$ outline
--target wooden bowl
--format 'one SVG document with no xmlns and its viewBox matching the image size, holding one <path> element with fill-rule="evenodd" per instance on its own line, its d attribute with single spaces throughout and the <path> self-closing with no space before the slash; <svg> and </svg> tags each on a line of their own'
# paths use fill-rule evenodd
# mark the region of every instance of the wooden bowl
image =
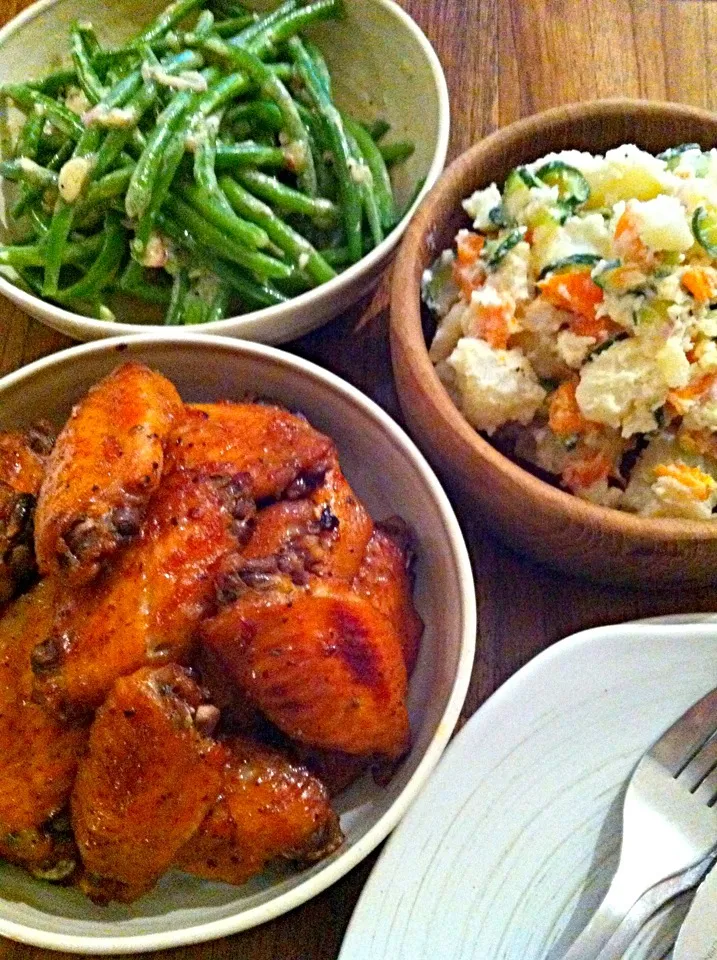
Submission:
<svg viewBox="0 0 717 960">
<path fill-rule="evenodd" d="M 465 420 L 438 379 L 428 354 L 421 313 L 420 284 L 422 273 L 442 250 L 451 246 L 457 230 L 468 223 L 460 202 L 474 191 L 495 182 L 501 184 L 511 169 L 553 151 L 571 148 L 598 153 L 625 143 L 633 143 L 654 154 L 682 142 L 698 142 L 706 149 L 717 145 L 717 114 L 678 104 L 619 99 L 556 108 L 515 123 L 481 141 L 452 164 L 422 204 L 405 237 L 394 270 L 391 311 L 391 344 L 393 368 L 402 409 L 411 432 L 448 484 L 474 504 L 487 524 L 512 547 L 559 569 L 607 582 L 642 583 L 710 582 L 717 570 L 717 522 L 645 518 L 586 502 L 545 482 L 503 455 Z"/>
</svg>

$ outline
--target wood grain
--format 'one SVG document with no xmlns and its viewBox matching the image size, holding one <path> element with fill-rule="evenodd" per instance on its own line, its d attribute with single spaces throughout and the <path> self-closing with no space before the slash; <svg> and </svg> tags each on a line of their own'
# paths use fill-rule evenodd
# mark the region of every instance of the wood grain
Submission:
<svg viewBox="0 0 717 960">
<path fill-rule="evenodd" d="M 452 158 L 497 127 L 534 112 L 563 103 L 617 95 L 673 100 L 714 109 L 717 98 L 717 62 L 712 54 L 717 38 L 717 2 L 713 0 L 399 0 L 426 31 L 444 64 L 450 90 L 453 116 Z M 525 561 L 485 535 L 469 509 L 459 515 L 473 557 L 480 608 L 480 636 L 472 684 L 464 711 L 466 717 L 505 679 L 547 645 L 576 630 L 594 625 L 669 612 L 716 609 L 717 588 L 697 592 L 604 588 L 550 573 Z M 311 903 L 263 927 L 219 942 L 155 955 L 176 960 L 336 960 L 345 928 L 372 863 L 372 858 Z M 289 348 L 339 373 L 378 400 L 390 413 L 397 414 L 387 343 L 386 286 L 354 312 Z M 0 373 L 6 373 L 33 359 L 69 345 L 69 341 L 31 321 L 4 301 L 0 325 Z M 0 960 L 48 960 L 59 955 L 0 940 Z M 0 17 L 6 21 L 27 4 L 13 0 L 0 0 Z"/>
</svg>

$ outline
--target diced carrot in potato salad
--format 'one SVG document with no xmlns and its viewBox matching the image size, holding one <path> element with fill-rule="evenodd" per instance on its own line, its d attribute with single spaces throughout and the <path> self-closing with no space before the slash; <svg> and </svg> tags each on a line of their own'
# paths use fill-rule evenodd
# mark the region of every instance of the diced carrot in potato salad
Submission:
<svg viewBox="0 0 717 960">
<path fill-rule="evenodd" d="M 511 171 L 502 187 L 492 184 L 463 201 L 473 225 L 458 232 L 455 249 L 444 251 L 423 277 L 423 298 L 438 320 L 429 353 L 443 384 L 470 423 L 509 452 L 557 478 L 563 487 L 584 499 L 644 515 L 709 520 L 717 517 L 717 151 L 685 143 L 655 157 L 630 144 L 597 156 L 572 150 L 552 154 Z"/>
</svg>

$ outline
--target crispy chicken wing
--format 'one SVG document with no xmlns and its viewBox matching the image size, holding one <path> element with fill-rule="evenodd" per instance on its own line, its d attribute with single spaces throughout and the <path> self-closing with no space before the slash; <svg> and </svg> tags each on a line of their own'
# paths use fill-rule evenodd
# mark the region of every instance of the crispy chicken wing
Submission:
<svg viewBox="0 0 717 960">
<path fill-rule="evenodd" d="M 131 673 L 144 665 L 186 658 L 198 623 L 214 595 L 214 570 L 223 556 L 237 547 L 233 513 L 242 488 L 231 481 L 179 469 L 164 479 L 149 508 L 141 535 L 102 576 L 78 590 L 62 586 L 52 630 L 32 654 L 35 698 L 59 715 L 73 715 L 99 707 L 117 677 Z"/>
<path fill-rule="evenodd" d="M 235 884 L 243 883 L 277 858 L 308 862 L 321 859 L 335 850 L 343 840 L 337 817 L 331 807 L 326 789 L 307 769 L 277 751 L 243 738 L 233 738 L 224 743 L 227 754 L 220 797 L 203 822 L 198 832 L 180 852 L 175 865 L 188 872 L 207 879 Z"/>
<path fill-rule="evenodd" d="M 203 641 L 222 658 L 238 686 L 280 730 L 300 742 L 353 754 L 374 754 L 390 758 L 400 757 L 408 747 L 409 731 L 405 701 L 407 677 L 398 631 L 391 621 L 343 581 L 312 577 L 307 587 L 296 587 L 287 576 L 275 575 L 273 584 L 261 590 L 250 587 L 202 628 Z"/>
<path fill-rule="evenodd" d="M 0 433 L 0 609 L 15 595 L 30 585 L 37 575 L 33 538 L 36 501 L 44 473 L 46 458 L 52 445 L 52 436 L 50 428 L 42 424 L 26 433 L 14 432 Z"/>
<path fill-rule="evenodd" d="M 420 641 L 424 626 L 413 604 L 412 591 L 412 579 L 410 573 L 410 550 L 394 527 L 377 525 L 372 537 L 368 544 L 362 564 L 354 580 L 354 590 L 366 599 L 397 626 L 400 637 L 407 670 L 410 675 L 415 665 Z"/>
<path fill-rule="evenodd" d="M 323 478 L 333 451 L 332 441 L 317 431 L 304 419 L 276 406 L 252 403 L 219 403 L 189 406 L 185 418 L 173 433 L 168 455 L 186 469 L 200 469 L 224 475 L 247 474 L 249 496 L 255 500 L 300 496 Z"/>
<path fill-rule="evenodd" d="M 203 725 L 214 708 L 205 704 L 202 691 L 186 672 L 174 664 L 154 669 L 148 667 L 118 681 L 97 715 L 91 730 L 87 755 L 81 762 L 72 796 L 72 826 L 86 872 L 80 880 L 81 889 L 96 902 L 121 901 L 129 904 L 151 888 L 198 829 L 219 795 L 225 752 L 203 733 Z"/>
<path fill-rule="evenodd" d="M 159 484 L 163 469 L 165 443 L 175 420 L 183 414 L 183 406 L 174 386 L 162 376 L 137 363 L 127 363 L 94 386 L 75 408 L 59 436 L 48 462 L 46 475 L 41 487 L 36 516 L 36 551 L 41 572 L 48 573 L 59 570 L 74 584 L 86 583 L 94 578 L 117 549 L 138 535 L 149 499 Z"/>
<path fill-rule="evenodd" d="M 31 701 L 32 681 L 30 654 L 38 639 L 46 634 L 53 617 L 54 583 L 45 579 L 10 606 L 0 621 L 0 857 L 25 866 L 38 875 L 51 879 L 62 879 L 73 870 L 74 845 L 61 815 L 68 802 L 79 759 L 86 745 L 87 729 L 60 723 Z"/>
<path fill-rule="evenodd" d="M 256 518 L 252 536 L 243 552 L 243 565 L 248 570 L 249 561 L 253 562 L 259 572 L 262 567 L 272 568 L 273 564 L 257 562 L 276 560 L 275 568 L 300 579 L 309 573 L 351 579 L 358 571 L 373 529 L 372 520 L 344 477 L 337 463 L 333 463 L 320 485 L 303 499 L 282 501 L 260 511 Z"/>
</svg>

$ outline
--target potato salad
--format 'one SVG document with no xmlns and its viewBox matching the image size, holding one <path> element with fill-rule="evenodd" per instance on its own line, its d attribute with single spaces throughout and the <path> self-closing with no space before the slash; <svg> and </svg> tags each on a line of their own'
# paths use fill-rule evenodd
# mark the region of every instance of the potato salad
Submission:
<svg viewBox="0 0 717 960">
<path fill-rule="evenodd" d="M 477 191 L 462 204 L 473 222 L 423 275 L 423 299 L 438 320 L 429 353 L 443 384 L 468 421 L 509 454 L 557 480 L 563 488 L 584 499 L 647 516 L 713 520 L 717 503 L 717 149 L 705 152 L 696 144 L 683 144 L 654 156 L 630 144 L 599 156 L 573 150 L 554 153 L 512 171 L 500 190 L 496 183 Z"/>
</svg>

